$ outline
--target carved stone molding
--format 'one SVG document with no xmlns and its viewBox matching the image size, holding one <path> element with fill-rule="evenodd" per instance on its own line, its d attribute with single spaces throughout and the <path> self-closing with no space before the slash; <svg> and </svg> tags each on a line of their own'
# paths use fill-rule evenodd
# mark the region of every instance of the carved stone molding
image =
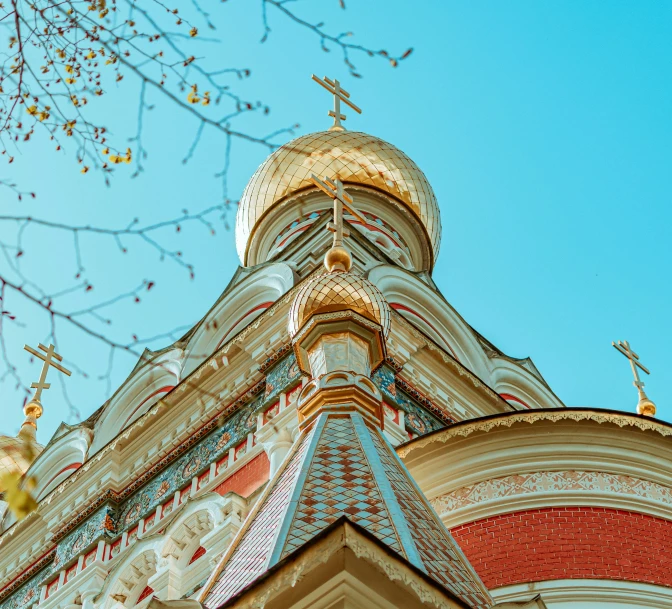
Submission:
<svg viewBox="0 0 672 609">
<path fill-rule="evenodd" d="M 486 432 L 499 427 L 510 427 L 517 423 L 533 423 L 541 421 L 557 422 L 562 421 L 588 421 L 600 424 L 609 423 L 622 427 L 631 427 L 646 431 L 654 431 L 663 436 L 672 436 L 672 426 L 651 418 L 610 411 L 568 408 L 563 409 L 540 410 L 525 412 L 507 413 L 456 424 L 444 430 L 421 437 L 397 449 L 399 456 L 403 459 L 413 451 L 437 442 L 444 443 L 456 437 L 466 437 L 477 432 Z"/>
<path fill-rule="evenodd" d="M 641 498 L 646 501 L 655 501 L 672 507 L 672 488 L 649 481 L 629 476 L 595 471 L 540 471 L 536 472 L 507 476 L 484 481 L 460 488 L 432 499 L 430 503 L 439 514 L 445 514 L 475 505 L 528 495 L 545 493 L 600 494 L 611 493 L 617 495 L 628 495 L 634 498 Z"/>
</svg>

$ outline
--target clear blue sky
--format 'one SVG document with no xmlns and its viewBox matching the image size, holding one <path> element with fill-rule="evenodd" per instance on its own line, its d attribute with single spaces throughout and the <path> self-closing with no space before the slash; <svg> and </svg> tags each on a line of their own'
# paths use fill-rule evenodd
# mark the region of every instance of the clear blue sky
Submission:
<svg viewBox="0 0 672 609">
<path fill-rule="evenodd" d="M 403 149 L 418 163 L 434 186 L 442 211 L 443 242 L 434 277 L 446 297 L 467 321 L 505 352 L 516 357 L 530 356 L 565 404 L 633 410 L 637 401 L 627 361 L 611 347 L 611 340 L 628 339 L 653 372 L 646 386 L 663 419 L 672 420 L 670 299 L 671 295 L 672 155 L 672 3 L 623 1 L 509 2 L 350 0 L 344 13 L 332 2 L 297 2 L 292 6 L 303 15 L 323 18 L 334 31 L 353 29 L 359 42 L 400 52 L 414 46 L 414 54 L 396 70 L 377 60 L 354 56 L 363 80 L 350 78 L 336 53 L 324 54 L 314 37 L 272 14 L 273 33 L 266 45 L 257 43 L 262 31 L 257 4 L 237 0 L 212 9 L 224 43 L 201 49 L 212 65 L 251 67 L 254 77 L 237 86 L 250 97 L 263 99 L 273 108 L 269 117 L 246 119 L 244 126 L 261 134 L 299 121 L 299 134 L 328 127 L 329 97 L 309 79 L 312 72 L 339 77 L 365 113 L 348 119 L 348 127 L 378 135 Z M 96 174 L 80 175 L 71 155 L 55 155 L 47 142 L 34 142 L 11 167 L 0 166 L 0 174 L 38 191 L 38 199 L 19 205 L 0 190 L 2 210 L 73 222 L 118 226 L 138 215 L 145 222 L 173 217 L 186 207 L 193 212 L 219 200 L 221 188 L 213 176 L 222 163 L 223 141 L 207 134 L 189 165 L 180 163 L 196 128 L 157 96 L 157 107 L 146 120 L 147 171 L 134 181 L 124 166 L 107 189 Z M 200 227 L 188 226 L 178 235 L 165 235 L 198 268 L 195 281 L 139 244 L 123 257 L 112 244 L 86 239 L 82 244 L 94 294 L 64 301 L 64 306 L 130 289 L 146 277 L 157 282 L 139 305 L 126 302 L 110 310 L 116 324 L 101 329 L 124 341 L 132 335 L 151 336 L 197 320 L 223 291 L 238 263 L 231 231 L 221 230 L 212 238 Z M 70 397 L 85 417 L 106 400 L 107 351 L 91 340 L 62 327 L 59 349 L 89 372 L 89 380 L 76 376 L 67 381 Z M 71 243 L 34 232 L 23 264 L 44 282 L 57 286 L 73 274 Z M 26 380 L 37 380 L 38 365 L 29 366 L 21 345 L 44 340 L 48 330 L 45 320 L 29 307 L 14 300 L 26 327 L 6 327 L 6 343 Z M 229 184 L 231 198 L 236 198 L 266 153 L 261 147 L 234 145 Z M 119 95 L 105 102 L 111 128 L 124 137 L 134 134 L 136 99 Z M 45 411 L 38 438 L 45 443 L 68 411 L 58 383 L 44 398 Z M 2 430 L 14 433 L 21 423 L 21 397 L 7 381 L 2 387 Z M 110 386 L 118 386 L 135 362 L 117 355 Z"/>
</svg>

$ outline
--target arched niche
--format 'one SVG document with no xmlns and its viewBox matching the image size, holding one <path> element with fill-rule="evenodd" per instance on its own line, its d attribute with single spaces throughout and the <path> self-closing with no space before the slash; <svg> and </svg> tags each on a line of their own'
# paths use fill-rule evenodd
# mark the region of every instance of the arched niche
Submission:
<svg viewBox="0 0 672 609">
<path fill-rule="evenodd" d="M 91 449 L 92 455 L 113 439 L 124 429 L 143 414 L 163 396 L 175 387 L 180 381 L 180 371 L 182 364 L 183 353 L 181 349 L 174 348 L 163 352 L 153 357 L 145 357 L 146 361 L 133 371 L 111 399 L 104 407 L 104 411 L 96 423 L 95 428 L 95 437 Z"/>
<path fill-rule="evenodd" d="M 484 352 L 470 328 L 457 312 L 434 290 L 415 275 L 396 266 L 388 265 L 379 265 L 369 272 L 368 279 L 379 288 L 392 308 L 425 334 L 483 380 L 488 383 L 489 372 Z"/>
<path fill-rule="evenodd" d="M 291 267 L 284 263 L 274 263 L 261 266 L 232 286 L 227 291 L 201 322 L 190 339 L 186 349 L 187 355 L 181 376 L 186 377 L 222 345 L 251 323 L 285 293 L 295 285 L 295 274 Z"/>
<path fill-rule="evenodd" d="M 138 600 L 148 584 L 149 579 L 156 573 L 158 561 L 157 546 L 157 539 L 150 539 L 140 541 L 132 547 L 119 563 L 114 566 L 108 575 L 100 592 L 94 600 L 95 605 L 100 609 L 124 608 L 129 609 L 137 604 Z"/>
<path fill-rule="evenodd" d="M 224 500 L 219 494 L 209 493 L 196 500 L 189 500 L 179 515 L 168 527 L 165 532 L 159 554 L 164 558 L 170 556 L 174 558 L 179 569 L 186 569 L 189 565 L 190 561 L 197 549 L 201 547 L 203 538 L 223 521 Z"/>
<path fill-rule="evenodd" d="M 56 438 L 49 443 L 29 469 L 28 475 L 36 479 L 36 487 L 32 494 L 40 500 L 78 469 L 86 460 L 93 437 L 93 432 L 88 428 L 82 426 L 72 427 L 62 425 L 56 433 Z M 60 435 L 61 430 L 65 432 Z"/>
</svg>

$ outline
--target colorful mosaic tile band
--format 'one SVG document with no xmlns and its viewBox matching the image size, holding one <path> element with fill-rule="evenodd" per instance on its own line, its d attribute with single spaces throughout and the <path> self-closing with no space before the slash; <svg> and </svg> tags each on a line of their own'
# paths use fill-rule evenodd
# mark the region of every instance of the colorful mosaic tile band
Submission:
<svg viewBox="0 0 672 609">
<path fill-rule="evenodd" d="M 431 414 L 424 408 L 416 403 L 403 391 L 397 385 L 397 381 L 394 371 L 387 365 L 382 365 L 371 378 L 381 391 L 384 397 L 405 412 L 405 422 L 407 431 L 417 435 L 424 435 L 435 430 L 443 428 L 445 424 Z"/>
<path fill-rule="evenodd" d="M 256 430 L 256 418 L 255 411 L 261 398 L 258 398 L 235 413 L 219 428 L 165 469 L 145 486 L 123 503 L 120 508 L 117 526 L 119 532 L 127 530 L 141 518 L 150 513 L 195 476 L 209 468 L 210 463 L 219 459 L 232 447 L 241 443 L 249 433 Z"/>
</svg>

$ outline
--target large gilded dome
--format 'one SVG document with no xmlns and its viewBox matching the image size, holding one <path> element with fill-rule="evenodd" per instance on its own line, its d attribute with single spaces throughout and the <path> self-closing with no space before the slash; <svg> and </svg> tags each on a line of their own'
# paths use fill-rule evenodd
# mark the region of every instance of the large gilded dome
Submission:
<svg viewBox="0 0 672 609">
<path fill-rule="evenodd" d="M 313 173 L 320 176 L 337 177 L 345 184 L 357 184 L 371 187 L 392 196 L 412 212 L 427 233 L 435 260 L 439 250 L 441 230 L 438 203 L 428 180 L 419 168 L 406 154 L 383 140 L 361 132 L 341 131 L 324 131 L 301 136 L 274 151 L 258 169 L 249 182 L 239 203 L 236 226 L 236 241 L 238 253 L 243 264 L 247 264 L 249 243 L 260 220 L 270 209 L 293 194 L 313 187 L 310 178 Z"/>
</svg>

